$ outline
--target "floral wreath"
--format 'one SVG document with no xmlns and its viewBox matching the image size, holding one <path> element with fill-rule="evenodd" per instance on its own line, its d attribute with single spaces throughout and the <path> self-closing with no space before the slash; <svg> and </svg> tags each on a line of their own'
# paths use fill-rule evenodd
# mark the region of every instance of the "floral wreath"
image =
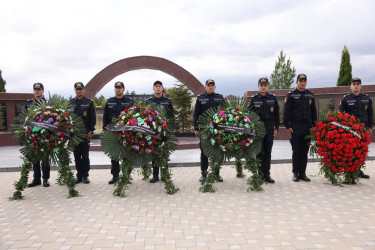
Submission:
<svg viewBox="0 0 375 250">
<path fill-rule="evenodd" d="M 74 197 L 79 195 L 75 188 L 76 184 L 74 178 L 73 172 L 69 169 L 70 155 L 76 145 L 80 143 L 86 135 L 86 130 L 82 119 L 74 114 L 73 110 L 69 103 L 62 97 L 58 95 L 49 96 L 49 102 L 42 100 L 38 103 L 34 102 L 28 109 L 24 109 L 19 116 L 17 116 L 13 125 L 15 130 L 13 136 L 20 145 L 25 145 L 20 150 L 23 161 L 20 180 L 15 183 L 16 190 L 10 200 L 16 200 L 23 199 L 22 192 L 27 186 L 27 179 L 33 163 L 49 161 L 51 165 L 55 165 L 60 166 L 57 182 L 61 185 L 66 184 L 69 189 L 69 197 Z"/>
<path fill-rule="evenodd" d="M 119 116 L 113 119 L 112 123 L 103 131 L 101 138 L 101 145 L 105 154 L 106 154 L 113 160 L 122 160 L 121 168 L 122 172 L 117 183 L 117 187 L 113 194 L 116 196 L 125 196 L 125 191 L 131 179 L 132 166 L 137 165 L 142 166 L 143 179 L 147 179 L 152 171 L 150 163 L 152 160 L 156 166 L 162 166 L 161 176 L 168 194 L 174 194 L 179 190 L 175 187 L 171 179 L 171 174 L 167 167 L 167 161 L 168 157 L 175 149 L 177 140 L 173 133 L 174 123 L 173 119 L 168 119 L 161 107 L 153 105 L 144 105 L 139 103 L 134 106 L 121 112 Z"/>
<path fill-rule="evenodd" d="M 364 123 L 361 123 L 355 116 L 335 111 L 321 115 L 320 120 L 316 122 L 316 126 L 311 129 L 311 135 L 312 143 L 310 151 L 312 155 L 318 155 L 321 159 L 320 166 L 321 164 L 320 174 L 324 174 L 325 177 L 334 184 L 340 185 L 343 183 L 347 184 L 352 183 L 353 180 L 358 180 L 360 169 L 365 166 L 366 159 L 368 152 L 368 146 L 370 143 L 369 132 Z"/>
<path fill-rule="evenodd" d="M 251 111 L 248 102 L 237 98 L 229 100 L 225 100 L 220 104 L 218 108 L 210 108 L 202 115 L 198 119 L 201 141 L 201 145 L 204 153 L 212 162 L 209 173 L 202 183 L 200 190 L 204 192 L 215 192 L 215 188 L 211 184 L 218 181 L 216 174 L 220 169 L 224 161 L 235 158 L 235 164 L 237 171 L 237 177 L 244 177 L 242 172 L 241 159 L 245 158 L 246 163 L 243 167 L 251 172 L 252 176 L 248 178 L 247 182 L 250 187 L 248 190 L 262 190 L 261 186 L 263 181 L 258 174 L 259 164 L 259 160 L 255 158 L 261 150 L 262 140 L 265 134 L 265 129 L 263 123 L 255 112 Z"/>
</svg>

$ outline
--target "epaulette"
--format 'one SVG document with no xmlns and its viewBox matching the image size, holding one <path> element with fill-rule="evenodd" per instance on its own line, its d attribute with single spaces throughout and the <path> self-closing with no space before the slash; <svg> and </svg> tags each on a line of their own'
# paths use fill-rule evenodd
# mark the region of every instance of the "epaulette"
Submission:
<svg viewBox="0 0 375 250">
<path fill-rule="evenodd" d="M 197 96 L 198 97 L 205 94 L 206 93 L 202 93 Z"/>
<path fill-rule="evenodd" d="M 254 97 L 258 94 L 255 94 L 250 97 Z"/>
<path fill-rule="evenodd" d="M 368 94 L 366 93 L 360 93 L 363 95 L 368 96 Z"/>
<path fill-rule="evenodd" d="M 268 93 L 272 96 L 274 96 L 276 95 L 272 93 Z"/>
<path fill-rule="evenodd" d="M 349 96 L 351 94 L 349 93 L 350 94 L 345 94 L 343 97 Z"/>
<path fill-rule="evenodd" d="M 31 102 L 35 99 L 28 99 L 27 102 Z"/>
</svg>

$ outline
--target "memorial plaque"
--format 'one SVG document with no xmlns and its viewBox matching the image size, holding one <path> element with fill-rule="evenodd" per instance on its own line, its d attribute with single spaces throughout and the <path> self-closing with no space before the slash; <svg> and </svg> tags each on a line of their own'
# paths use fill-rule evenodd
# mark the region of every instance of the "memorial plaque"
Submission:
<svg viewBox="0 0 375 250">
<path fill-rule="evenodd" d="M 15 117 L 17 117 L 25 108 L 26 103 L 16 103 L 15 106 Z"/>
<path fill-rule="evenodd" d="M 0 103 L 0 131 L 5 130 L 7 130 L 7 114 L 6 103 Z"/>
</svg>

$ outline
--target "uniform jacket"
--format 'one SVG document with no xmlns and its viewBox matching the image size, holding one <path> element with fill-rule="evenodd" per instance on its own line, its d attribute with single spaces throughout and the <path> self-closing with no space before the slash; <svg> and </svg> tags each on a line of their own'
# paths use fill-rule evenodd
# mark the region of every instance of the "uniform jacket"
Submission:
<svg viewBox="0 0 375 250">
<path fill-rule="evenodd" d="M 85 97 L 81 99 L 74 98 L 69 101 L 74 107 L 74 113 L 83 119 L 87 132 L 92 132 L 95 130 L 96 120 L 96 115 L 95 108 L 94 104 L 92 100 Z"/>
<path fill-rule="evenodd" d="M 277 100 L 275 95 L 273 94 L 268 93 L 267 92 L 265 96 L 263 96 L 260 93 L 256 94 L 251 97 L 250 102 L 254 105 L 255 111 L 259 114 L 260 118 L 264 123 L 268 124 L 273 123 L 276 130 L 277 129 L 278 129 L 280 124 L 279 109 L 278 101 Z"/>
<path fill-rule="evenodd" d="M 340 112 L 346 112 L 359 118 L 361 122 L 365 123 L 366 127 L 372 128 L 373 126 L 373 114 L 372 101 L 367 94 L 365 94 L 361 93 L 357 96 L 352 93 L 345 95 L 344 96 L 341 101 L 340 106 L 339 108 Z"/>
<path fill-rule="evenodd" d="M 123 96 L 122 98 L 118 98 L 114 97 L 108 99 L 105 106 L 103 116 L 103 128 L 104 128 L 109 124 L 110 124 L 113 118 L 117 118 L 121 112 L 128 108 L 132 107 L 134 104 L 133 100 L 127 97 Z"/>
<path fill-rule="evenodd" d="M 317 112 L 313 93 L 308 90 L 300 91 L 296 88 L 295 90 L 291 91 L 287 94 L 285 98 L 284 109 L 284 124 L 287 129 L 289 129 L 292 123 L 311 123 L 313 128 L 317 119 Z"/>
<path fill-rule="evenodd" d="M 171 100 L 170 99 L 170 98 L 162 96 L 159 98 L 158 98 L 154 96 L 146 100 L 146 104 L 153 104 L 162 106 L 165 110 L 167 115 L 173 118 L 175 117 L 173 105 Z"/>
<path fill-rule="evenodd" d="M 198 126 L 198 122 L 199 116 L 205 112 L 205 111 L 211 107 L 217 107 L 221 102 L 224 98 L 221 94 L 214 93 L 209 95 L 206 91 L 205 93 L 201 94 L 197 97 L 196 104 L 194 110 L 194 127 L 195 131 L 199 130 Z"/>
<path fill-rule="evenodd" d="M 25 109 L 27 109 L 31 106 L 34 101 L 36 102 L 36 106 L 39 106 L 42 100 L 45 101 L 48 101 L 44 98 L 45 97 L 41 98 L 41 100 L 31 99 L 27 100 L 25 107 Z"/>
</svg>

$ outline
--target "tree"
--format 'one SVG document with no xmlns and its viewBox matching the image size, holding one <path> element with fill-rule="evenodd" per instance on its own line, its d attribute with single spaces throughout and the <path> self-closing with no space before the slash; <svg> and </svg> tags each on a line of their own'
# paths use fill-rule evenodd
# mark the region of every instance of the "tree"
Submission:
<svg viewBox="0 0 375 250">
<path fill-rule="evenodd" d="M 352 74 L 352 66 L 350 62 L 350 55 L 347 46 L 345 45 L 343 50 L 342 51 L 341 61 L 339 73 L 339 76 L 337 80 L 337 86 L 348 86 L 351 84 Z"/>
<path fill-rule="evenodd" d="M 275 68 L 270 78 L 270 89 L 289 89 L 291 85 L 294 81 L 294 77 L 296 76 L 296 70 L 295 68 L 291 66 L 292 62 L 289 57 L 287 61 L 285 61 L 287 55 L 283 53 L 282 49 L 279 56 L 278 55 L 278 60 L 276 63 Z"/>
<path fill-rule="evenodd" d="M 103 97 L 103 93 L 99 98 L 95 96 L 93 99 L 94 105 L 95 107 L 100 106 L 104 108 L 105 104 L 106 104 L 106 100 L 104 96 Z"/>
<path fill-rule="evenodd" d="M 6 85 L 6 81 L 2 78 L 2 72 L 0 69 L 0 92 L 6 92 L 5 85 Z"/>
<path fill-rule="evenodd" d="M 183 84 L 179 84 L 175 84 L 176 87 L 169 88 L 167 92 L 173 104 L 175 111 L 176 121 L 178 125 L 182 132 L 185 132 L 186 129 L 192 128 L 193 124 L 193 120 L 192 117 L 193 111 L 191 107 L 191 104 L 193 95 L 191 91 Z"/>
<path fill-rule="evenodd" d="M 133 89 L 133 92 L 132 90 L 130 94 L 134 96 L 135 94 L 136 96 L 136 93 Z"/>
</svg>

